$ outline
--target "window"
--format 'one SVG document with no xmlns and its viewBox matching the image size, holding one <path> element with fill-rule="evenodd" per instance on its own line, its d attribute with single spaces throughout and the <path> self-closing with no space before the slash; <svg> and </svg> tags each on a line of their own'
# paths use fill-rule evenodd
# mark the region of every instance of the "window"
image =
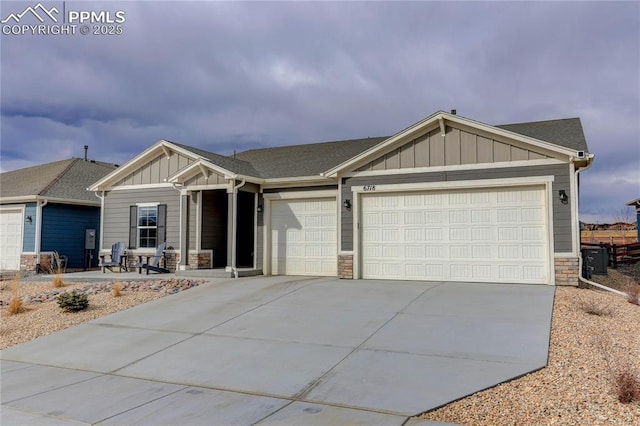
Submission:
<svg viewBox="0 0 640 426">
<path fill-rule="evenodd" d="M 138 209 L 138 218 L 137 222 L 138 236 L 138 247 L 143 248 L 155 248 L 157 245 L 157 226 L 158 206 L 140 206 Z"/>
<path fill-rule="evenodd" d="M 167 205 L 163 204 L 147 203 L 142 204 L 130 206 L 129 237 L 129 249 L 144 248 L 155 248 L 160 244 L 166 241 L 166 227 Z"/>
</svg>

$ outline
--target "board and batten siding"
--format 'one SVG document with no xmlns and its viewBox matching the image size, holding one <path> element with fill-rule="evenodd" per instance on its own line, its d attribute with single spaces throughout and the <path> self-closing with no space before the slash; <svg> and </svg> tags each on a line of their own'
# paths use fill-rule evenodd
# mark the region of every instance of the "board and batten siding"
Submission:
<svg viewBox="0 0 640 426">
<path fill-rule="evenodd" d="M 158 156 L 141 167 L 131 173 L 119 181 L 115 186 L 121 186 L 147 184 L 164 183 L 166 178 L 174 174 L 185 167 L 190 164 L 194 160 L 175 152 L 171 151 L 169 156 L 162 154 Z"/>
<path fill-rule="evenodd" d="M 141 190 L 122 190 L 106 192 L 104 202 L 104 228 L 102 249 L 107 250 L 116 242 L 123 242 L 128 245 L 129 237 L 129 216 L 130 206 L 142 203 L 167 204 L 166 233 L 167 247 L 175 247 L 177 250 L 180 246 L 180 192 L 172 188 L 153 188 Z"/>
<path fill-rule="evenodd" d="M 439 128 L 434 129 L 387 153 L 359 168 L 358 171 L 374 171 L 455 165 L 503 162 L 544 159 L 549 157 L 544 154 L 517 146 L 504 140 L 498 140 L 487 135 L 476 134 L 464 129 L 447 126 L 444 139 Z"/>
<path fill-rule="evenodd" d="M 515 178 L 535 176 L 554 176 L 553 189 L 553 224 L 554 244 L 556 252 L 572 252 L 571 204 L 562 204 L 557 196 L 558 190 L 564 189 L 570 198 L 575 195 L 570 192 L 570 169 L 568 164 L 559 164 L 555 165 L 547 165 L 511 168 L 497 168 L 412 174 L 395 174 L 361 177 L 343 178 L 342 191 L 341 195 L 342 199 L 353 199 L 352 186 L 371 185 L 438 182 L 509 178 Z M 341 212 L 341 251 L 353 251 L 353 210 L 349 211 L 343 208 Z"/>
</svg>

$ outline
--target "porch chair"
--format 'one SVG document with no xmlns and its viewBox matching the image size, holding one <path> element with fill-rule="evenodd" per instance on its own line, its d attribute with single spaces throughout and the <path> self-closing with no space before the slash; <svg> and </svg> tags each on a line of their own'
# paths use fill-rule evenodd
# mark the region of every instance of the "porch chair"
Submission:
<svg viewBox="0 0 640 426">
<path fill-rule="evenodd" d="M 160 273 L 167 273 L 171 272 L 166 268 L 166 256 L 164 252 L 166 247 L 166 242 L 159 245 L 154 256 L 146 256 L 138 255 L 138 263 L 135 265 L 138 269 L 138 273 L 141 274 L 142 273 L 142 269 L 146 269 L 146 274 L 149 275 L 149 271 L 152 271 Z M 141 262 L 143 257 L 146 257 L 146 263 Z M 162 268 L 160 265 L 160 261 L 162 258 Z"/>
<path fill-rule="evenodd" d="M 106 268 L 113 272 L 112 268 L 118 266 L 121 273 L 123 269 L 127 271 L 126 259 L 125 250 L 125 243 L 121 242 L 117 242 L 112 245 L 110 257 L 110 261 L 105 261 L 106 255 L 100 255 L 102 269 L 104 274 L 106 272 Z"/>
</svg>

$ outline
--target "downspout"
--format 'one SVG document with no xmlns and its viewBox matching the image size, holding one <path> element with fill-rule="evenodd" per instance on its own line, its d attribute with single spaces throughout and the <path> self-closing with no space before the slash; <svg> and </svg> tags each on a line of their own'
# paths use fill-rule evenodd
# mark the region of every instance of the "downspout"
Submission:
<svg viewBox="0 0 640 426">
<path fill-rule="evenodd" d="M 105 191 L 103 190 L 101 195 L 99 195 L 97 191 L 93 193 L 95 196 L 101 200 L 100 221 L 100 232 L 99 234 L 100 246 L 98 254 L 99 256 L 102 251 L 103 247 L 103 240 L 104 218 L 104 205 Z"/>
<path fill-rule="evenodd" d="M 35 246 L 36 260 L 36 264 L 40 264 L 41 243 L 42 221 L 42 208 L 48 204 L 48 199 L 41 200 L 36 200 L 37 205 L 36 216 L 36 225 Z"/>
<path fill-rule="evenodd" d="M 232 263 L 231 268 L 234 275 L 234 278 L 238 278 L 238 272 L 236 267 L 237 243 L 237 195 L 238 189 L 246 184 L 246 180 L 242 179 L 240 183 L 233 187 L 233 205 L 232 212 L 233 210 L 232 223 Z"/>
<path fill-rule="evenodd" d="M 583 275 L 583 263 L 582 252 L 580 249 L 580 232 L 579 219 L 578 221 L 578 226 L 575 227 L 574 231 L 576 234 L 576 238 L 579 262 L 579 271 L 578 277 L 580 282 L 626 297 L 629 296 L 625 293 L 605 286 L 587 279 Z M 577 181 L 578 183 L 578 174 L 591 168 L 593 164 L 593 154 L 590 154 L 589 161 L 587 166 L 583 168 L 578 168 L 574 171 L 575 175 L 576 189 L 578 188 Z M 579 200 L 578 193 L 574 195 L 576 206 L 576 211 L 579 212 Z"/>
</svg>

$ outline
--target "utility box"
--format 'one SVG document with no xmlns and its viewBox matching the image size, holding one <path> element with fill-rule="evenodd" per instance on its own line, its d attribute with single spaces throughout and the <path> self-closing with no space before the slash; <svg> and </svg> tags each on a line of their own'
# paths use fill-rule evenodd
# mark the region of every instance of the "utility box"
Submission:
<svg viewBox="0 0 640 426">
<path fill-rule="evenodd" d="M 94 229 L 86 229 L 85 232 L 85 250 L 95 250 L 96 246 L 96 230 Z"/>
<path fill-rule="evenodd" d="M 607 275 L 608 255 L 606 247 L 600 247 L 598 248 L 592 248 L 582 249 L 583 267 L 583 276 L 589 279 L 592 274 L 597 275 Z"/>
</svg>

